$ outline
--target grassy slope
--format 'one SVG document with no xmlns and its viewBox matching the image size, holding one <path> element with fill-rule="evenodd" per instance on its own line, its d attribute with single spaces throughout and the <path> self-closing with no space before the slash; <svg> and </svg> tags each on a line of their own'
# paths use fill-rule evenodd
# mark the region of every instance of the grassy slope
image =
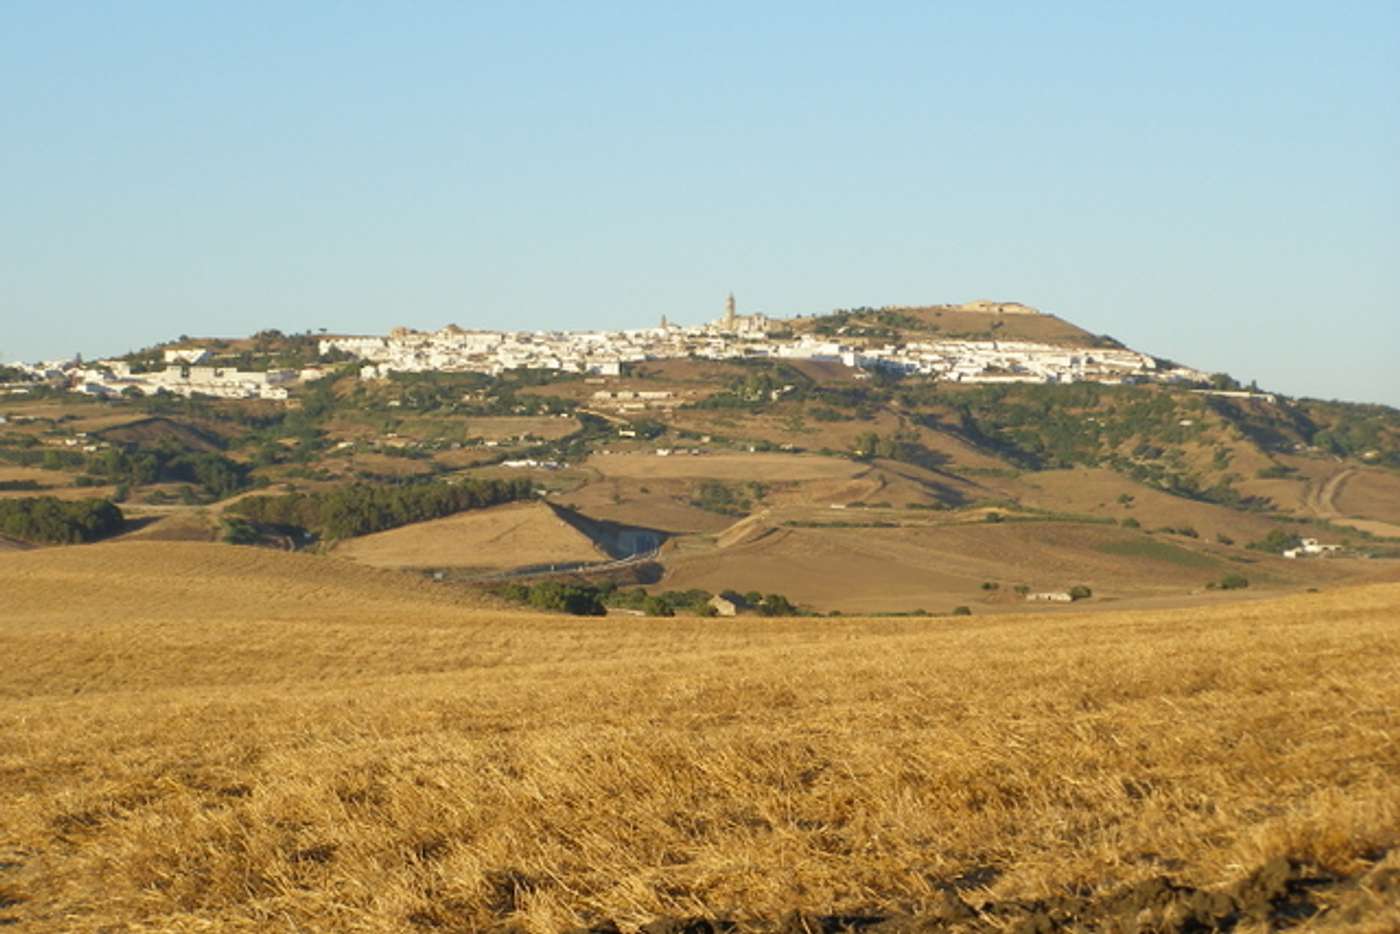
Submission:
<svg viewBox="0 0 1400 934">
<path fill-rule="evenodd" d="M 745 534 L 718 536 L 719 547 L 695 547 L 683 541 L 662 556 L 668 572 L 661 585 L 668 589 L 749 590 L 783 594 L 804 605 L 849 613 L 906 611 L 918 608 L 944 613 L 956 606 L 989 602 L 988 611 L 1024 609 L 1011 587 L 1022 583 L 1034 590 L 1065 590 L 1076 584 L 1088 585 L 1102 598 L 1199 600 L 1205 584 L 1233 571 L 1245 574 L 1254 588 L 1304 588 L 1367 579 L 1394 580 L 1400 570 L 1393 561 L 1342 560 L 1297 562 L 1174 536 L 1152 535 L 1110 525 L 1054 521 L 939 523 L 939 515 L 898 510 L 807 510 L 799 521 L 824 523 L 821 527 L 785 526 L 793 510 L 777 510 L 735 526 Z M 883 528 L 872 524 L 880 521 L 936 524 Z M 980 588 L 984 582 L 997 582 L 1001 589 L 988 593 Z M 1248 565 L 1230 560 L 1247 554 Z"/>
<path fill-rule="evenodd" d="M 627 926 L 664 914 L 776 915 L 794 906 L 824 911 L 915 909 L 939 902 L 938 885 L 977 870 L 994 895 L 1036 897 L 1076 884 L 1101 889 L 1163 873 L 1208 886 L 1238 878 L 1277 854 L 1348 873 L 1400 838 L 1400 632 L 1396 584 L 1207 609 L 952 622 L 556 620 L 473 606 L 453 591 L 331 560 L 198 545 L 115 544 L 0 555 L 0 643 L 9 664 L 0 670 L 0 915 L 35 931 L 92 930 L 109 924 L 161 930 L 347 930 L 480 929 L 511 920 L 537 932 L 610 916 Z M 1375 931 L 1400 922 L 1392 893 L 1350 893 Z"/>
<path fill-rule="evenodd" d="M 506 569 L 517 566 L 606 560 L 606 554 L 585 535 L 558 517 L 546 504 L 533 502 L 510 504 L 487 509 L 472 510 L 441 519 L 417 523 L 340 542 L 335 549 L 335 555 L 373 566 L 395 568 L 424 567 L 452 567 Z"/>
</svg>

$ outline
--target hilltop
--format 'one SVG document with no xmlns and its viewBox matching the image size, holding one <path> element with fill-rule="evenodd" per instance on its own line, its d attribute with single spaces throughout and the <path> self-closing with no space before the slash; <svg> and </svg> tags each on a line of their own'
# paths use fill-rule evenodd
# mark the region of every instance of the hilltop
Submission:
<svg viewBox="0 0 1400 934">
<path fill-rule="evenodd" d="M 1238 575 L 1257 593 L 1388 577 L 1400 550 L 1400 414 L 1389 408 L 1290 398 L 1165 361 L 1019 303 L 978 303 L 855 309 L 782 318 L 733 311 L 709 325 L 618 332 L 504 334 L 449 327 L 433 333 L 397 329 L 386 337 L 260 334 L 245 340 L 180 340 L 121 360 L 135 381 L 112 399 L 32 383 L 0 398 L 0 499 L 113 500 L 128 515 L 128 537 L 152 540 L 215 540 L 326 552 L 372 565 L 462 575 L 567 566 L 583 575 L 643 551 L 655 554 L 648 588 L 681 593 L 780 593 L 811 612 L 1005 612 L 1024 608 L 1026 594 L 1087 587 L 1096 602 L 1219 599 L 1209 588 Z M 1335 547 L 1327 560 L 1284 560 L 1304 539 Z M 274 373 L 241 398 L 209 398 L 193 386 L 236 395 L 246 372 Z M 142 373 L 166 373 L 153 397 L 135 389 Z M 460 491 L 510 480 L 483 501 Z M 78 389 L 119 377 L 93 372 Z"/>
<path fill-rule="evenodd" d="M 984 300 L 954 305 L 863 307 L 786 320 L 781 324 L 794 331 L 828 338 L 837 337 L 859 340 L 898 342 L 935 339 L 1024 341 L 1066 346 L 1121 348 L 1121 344 L 1109 337 L 1094 334 L 1058 317 L 1015 302 L 996 302 Z"/>
</svg>

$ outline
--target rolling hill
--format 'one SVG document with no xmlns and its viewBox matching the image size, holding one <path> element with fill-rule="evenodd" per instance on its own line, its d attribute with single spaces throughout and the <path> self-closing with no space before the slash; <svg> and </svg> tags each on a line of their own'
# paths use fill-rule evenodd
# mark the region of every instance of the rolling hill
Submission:
<svg viewBox="0 0 1400 934">
<path fill-rule="evenodd" d="M 359 563 L 383 568 L 422 568 L 501 571 L 515 567 L 605 561 L 608 553 L 579 529 L 563 519 L 546 503 L 519 503 L 478 510 L 338 542 L 332 553 Z"/>
<path fill-rule="evenodd" d="M 1345 579 L 1385 578 L 1400 549 L 1400 414 L 1384 407 L 1293 399 L 1240 386 L 1224 374 L 1196 384 L 1113 382 L 1015 383 L 1027 374 L 985 373 L 974 383 L 843 365 L 836 356 L 796 360 L 754 348 L 722 360 L 694 356 L 630 362 L 616 375 L 544 371 L 398 373 L 388 380 L 359 380 L 351 365 L 297 391 L 288 404 L 163 399 L 98 401 L 57 394 L 5 403 L 0 445 L 0 497 L 118 498 L 137 522 L 130 539 L 233 540 L 315 548 L 319 530 L 279 526 L 229 531 L 221 521 L 237 498 L 270 494 L 328 494 L 353 484 L 380 488 L 528 477 L 558 513 L 545 506 L 463 513 L 334 543 L 335 553 L 370 566 L 491 572 L 589 561 L 629 553 L 605 543 L 622 526 L 664 539 L 662 586 L 753 589 L 784 594 L 814 610 L 908 611 L 982 602 L 989 613 L 1014 608 L 1004 592 L 988 601 L 977 589 L 986 581 L 1056 588 L 1072 577 L 1123 598 L 1192 597 L 1207 581 L 1168 562 L 1110 562 L 1089 540 L 1132 539 L 1140 555 L 1182 551 L 1273 588 L 1316 586 Z M 1030 340 L 1102 352 L 1117 344 L 1054 315 L 943 305 L 851 309 L 774 321 L 775 330 L 866 348 L 966 338 L 987 342 Z M 1342 546 L 1340 564 L 1283 566 L 1251 544 L 1278 552 L 1302 537 Z M 314 341 L 273 335 L 237 345 L 272 362 L 307 354 Z M 995 513 L 1017 527 L 967 532 Z M 1026 527 L 1043 540 L 1040 549 L 1022 547 Z M 405 511 L 393 524 L 430 517 Z"/>
</svg>

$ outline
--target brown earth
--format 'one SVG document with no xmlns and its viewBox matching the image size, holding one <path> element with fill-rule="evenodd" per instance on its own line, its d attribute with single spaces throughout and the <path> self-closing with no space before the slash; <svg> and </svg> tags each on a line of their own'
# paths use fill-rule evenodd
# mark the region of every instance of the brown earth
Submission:
<svg viewBox="0 0 1400 934">
<path fill-rule="evenodd" d="M 1251 555 L 1246 566 L 1233 560 L 1239 552 L 1178 537 L 1153 535 L 1106 525 L 1064 522 L 954 522 L 884 528 L 875 523 L 903 520 L 898 511 L 847 509 L 816 514 L 823 527 L 786 527 L 784 511 L 776 511 L 747 520 L 718 538 L 719 547 L 700 547 L 682 540 L 663 550 L 663 589 L 728 589 L 782 594 L 806 606 L 849 613 L 905 612 L 917 609 L 945 612 L 957 605 L 984 606 L 988 611 L 1028 610 L 1012 588 L 1022 584 L 1034 592 L 1067 590 L 1077 584 L 1089 586 L 1100 599 L 1183 597 L 1214 600 L 1202 592 L 1206 583 L 1230 573 L 1243 573 L 1255 589 L 1329 585 L 1348 580 L 1395 577 L 1400 564 L 1344 558 L 1325 562 L 1289 562 L 1273 556 Z M 995 592 L 981 589 L 985 581 L 999 584 Z"/>
<path fill-rule="evenodd" d="M 208 509 L 196 507 L 178 507 L 163 509 L 136 506 L 123 509 L 129 529 L 120 536 L 123 540 L 209 542 L 217 540 L 220 534 L 220 527 L 216 513 Z"/>
<path fill-rule="evenodd" d="M 95 486 L 64 486 L 48 486 L 39 490 L 22 490 L 0 491 L 0 498 L 53 497 L 62 500 L 72 500 L 112 498 L 115 494 L 115 485 Z M 56 472 L 47 472 L 52 480 L 63 482 L 71 481 L 73 475 Z M 143 487 L 142 493 L 148 492 L 158 487 Z"/>
<path fill-rule="evenodd" d="M 550 440 L 561 438 L 578 430 L 580 425 L 576 418 L 542 417 L 478 417 L 468 416 L 462 431 L 470 437 L 480 437 L 486 440 L 500 440 L 517 438 L 526 434 Z"/>
<path fill-rule="evenodd" d="M 843 458 L 809 455 L 754 453 L 709 453 L 696 456 L 686 455 L 658 456 L 654 452 L 601 454 L 590 457 L 586 464 L 607 478 L 616 477 L 647 480 L 660 479 L 712 479 L 741 482 L 788 482 L 850 478 L 862 472 L 865 465 Z"/>
<path fill-rule="evenodd" d="M 992 336 L 999 340 L 1020 340 L 1070 344 L 1079 346 L 1096 341 L 1094 335 L 1052 314 L 1029 315 L 966 311 L 954 306 L 907 306 L 887 309 L 917 319 L 922 323 L 918 339 L 978 338 Z M 788 321 L 797 331 L 807 330 L 814 322 L 803 320 Z M 927 334 L 930 328 L 937 329 Z"/>
<path fill-rule="evenodd" d="M 384 568 L 465 568 L 499 570 L 544 564 L 607 560 L 607 556 L 587 536 L 561 518 L 545 503 L 518 503 L 465 512 L 442 519 L 423 522 L 343 541 L 334 546 L 334 555 L 359 563 Z"/>
<path fill-rule="evenodd" d="M 352 453 L 342 459 L 328 461 L 328 465 L 334 465 L 339 461 L 343 473 L 352 473 L 356 471 L 363 471 L 381 476 L 404 477 L 421 477 L 431 475 L 434 471 L 430 460 L 397 456 L 369 451 Z"/>
<path fill-rule="evenodd" d="M 1333 487 L 1331 506 L 1339 514 L 1347 517 L 1372 519 L 1395 525 L 1400 525 L 1400 473 L 1378 468 L 1357 468 L 1346 476 L 1345 480 Z"/>
<path fill-rule="evenodd" d="M 905 425 L 904 421 L 892 413 L 881 411 L 868 420 L 847 420 L 823 422 L 812 417 L 808 408 L 799 404 L 780 406 L 772 412 L 757 414 L 723 410 L 698 409 L 677 411 L 668 421 L 680 430 L 750 443 L 761 441 L 777 446 L 788 445 L 807 450 L 853 451 L 859 435 L 872 431 L 888 436 Z"/>
<path fill-rule="evenodd" d="M 62 484 L 68 479 L 63 474 L 35 467 L 28 467 L 0 464 L 0 481 L 31 481 L 43 487 L 47 487 L 56 483 Z"/>
<path fill-rule="evenodd" d="M 1214 541 L 1217 535 L 1225 535 L 1242 543 L 1263 538 L 1277 523 L 1264 514 L 1246 512 L 1212 504 L 1185 499 L 1128 479 L 1108 469 L 1096 468 L 1077 468 L 1023 474 L 1016 483 L 1021 502 L 1028 506 L 1057 512 L 1108 517 L 1119 521 L 1134 518 L 1146 529 L 1193 527 L 1206 541 Z M 1118 501 L 1121 495 L 1133 497 L 1127 504 Z"/>
<path fill-rule="evenodd" d="M 177 444 L 183 451 L 212 452 L 220 449 L 221 436 L 215 431 L 187 420 L 175 420 L 157 416 L 126 421 L 96 433 L 102 440 L 122 444 L 136 444 L 144 446 L 153 446 L 163 442 Z"/>
<path fill-rule="evenodd" d="M 1395 498 L 1400 492 L 1400 476 L 1385 470 L 1336 464 L 1327 469 L 1315 470 L 1303 486 L 1301 511 L 1340 526 L 1347 526 L 1382 538 L 1400 538 L 1400 524 L 1396 524 L 1400 513 Z"/>
<path fill-rule="evenodd" d="M 576 490 L 554 497 L 555 501 L 601 520 L 659 529 L 671 533 L 712 533 L 721 531 L 735 521 L 734 517 L 702 509 L 690 504 L 696 485 L 695 479 L 646 479 L 611 477 L 584 485 Z"/>
<path fill-rule="evenodd" d="M 956 621 L 556 619 L 491 608 L 453 588 L 333 559 L 213 545 L 121 543 L 0 554 L 0 652 L 0 920 L 26 931 L 169 930 L 385 931 L 635 929 L 659 919 L 732 919 L 752 929 L 835 930 L 884 923 L 884 930 L 1262 930 L 1305 921 L 1309 930 L 1393 931 L 1400 922 L 1395 848 L 1400 842 L 1400 682 L 1400 584 L 1184 610 L 1051 614 Z"/>
</svg>

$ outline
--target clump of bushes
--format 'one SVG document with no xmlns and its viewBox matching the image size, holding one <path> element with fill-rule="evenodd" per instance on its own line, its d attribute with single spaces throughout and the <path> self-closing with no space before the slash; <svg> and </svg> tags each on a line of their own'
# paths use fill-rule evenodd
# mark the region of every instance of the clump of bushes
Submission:
<svg viewBox="0 0 1400 934">
<path fill-rule="evenodd" d="M 1279 553 L 1289 549 L 1298 547 L 1301 543 L 1301 536 L 1287 531 L 1281 528 L 1275 527 L 1262 539 L 1249 543 L 1246 547 L 1252 550 Z"/>
<path fill-rule="evenodd" d="M 601 588 L 585 584 L 567 584 L 556 581 L 544 581 L 531 585 L 516 583 L 506 585 L 498 591 L 505 598 L 518 603 L 525 604 L 540 610 L 587 616 L 604 616 L 607 612 Z"/>
<path fill-rule="evenodd" d="M 1231 573 L 1226 575 L 1218 581 L 1212 581 L 1207 583 L 1207 589 L 1233 590 L 1246 588 L 1250 585 L 1248 579 L 1237 573 Z"/>
<path fill-rule="evenodd" d="M 700 483 L 691 497 L 691 504 L 705 510 L 729 516 L 740 517 L 746 515 L 752 510 L 754 502 L 762 499 L 766 491 L 762 484 L 753 482 L 742 484 L 730 484 L 717 480 L 705 480 Z"/>
<path fill-rule="evenodd" d="M 245 520 L 237 518 L 225 518 L 222 522 L 222 541 L 229 544 L 242 545 L 257 545 L 262 539 L 262 534 L 256 526 Z"/>
<path fill-rule="evenodd" d="M 30 542 L 66 544 L 94 541 L 120 531 L 124 526 L 124 516 L 116 505 L 105 499 L 65 501 L 52 497 L 27 498 L 0 500 L 0 533 Z"/>
<path fill-rule="evenodd" d="M 621 589 L 611 582 L 595 584 L 546 581 L 532 585 L 518 582 L 496 587 L 494 592 L 511 601 L 546 611 L 593 616 L 606 615 L 608 607 L 636 611 L 651 617 L 671 617 L 681 614 L 714 617 L 718 612 L 710 604 L 713 594 L 701 589 L 650 594 L 640 587 Z M 752 592 L 743 595 L 727 590 L 723 595 L 741 609 L 769 617 L 802 616 L 803 612 L 783 595 Z"/>
<path fill-rule="evenodd" d="M 713 594 L 705 590 L 697 589 L 649 594 L 641 588 L 610 591 L 605 598 L 608 606 L 642 611 L 650 616 L 671 616 L 681 613 L 708 616 L 717 615 L 717 611 L 710 604 Z M 777 617 L 802 615 L 801 610 L 782 594 L 765 594 L 755 591 L 742 594 L 726 590 L 721 595 L 735 604 L 740 611 L 750 611 L 760 616 Z"/>
</svg>

